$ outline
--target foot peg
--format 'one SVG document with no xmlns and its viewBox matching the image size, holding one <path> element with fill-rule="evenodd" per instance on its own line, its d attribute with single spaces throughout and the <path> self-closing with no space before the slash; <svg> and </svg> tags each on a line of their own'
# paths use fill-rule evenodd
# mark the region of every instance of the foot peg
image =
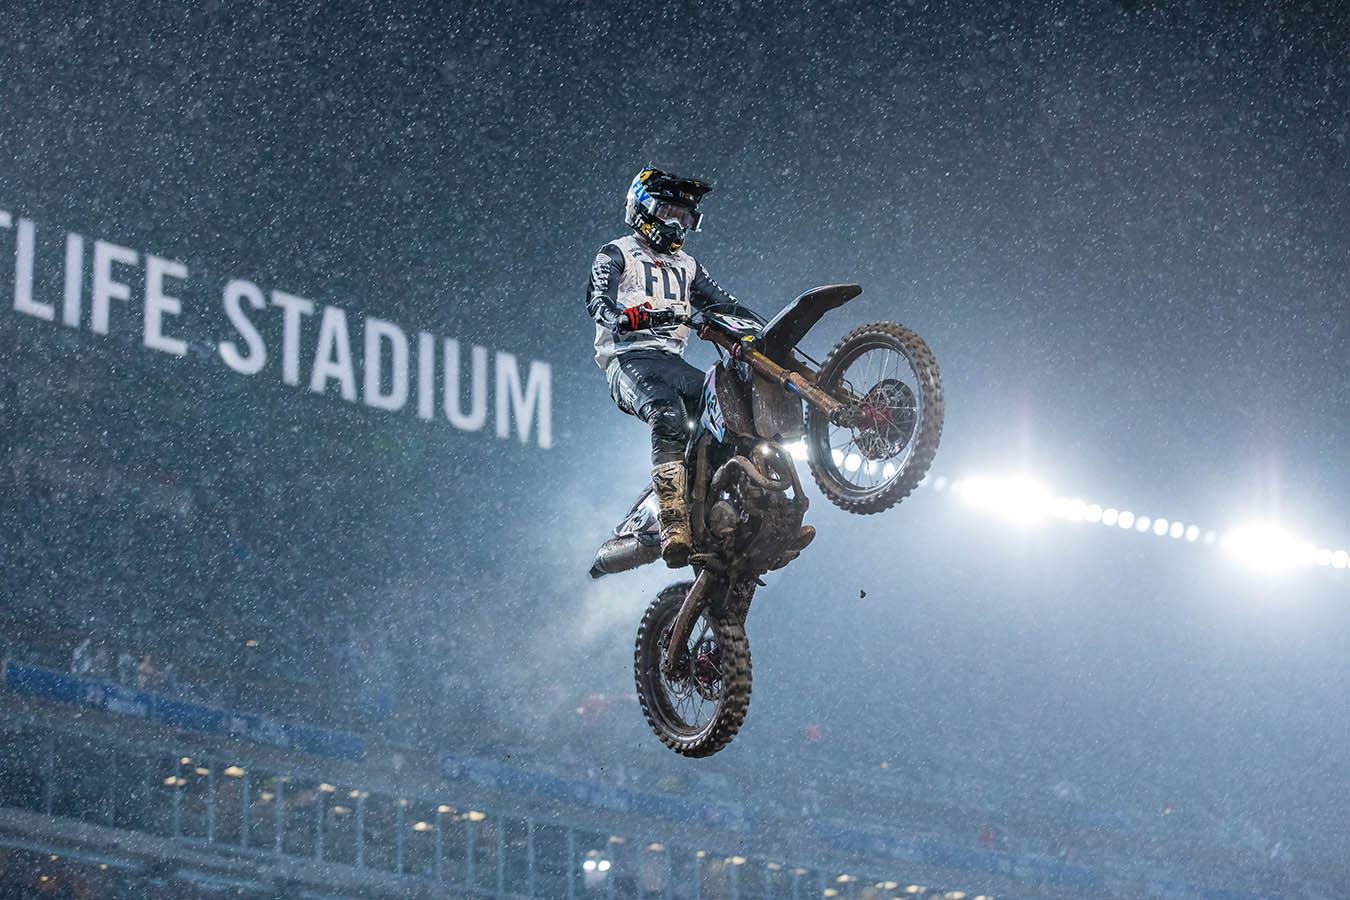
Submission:
<svg viewBox="0 0 1350 900">
<path fill-rule="evenodd" d="M 789 543 L 780 556 L 769 569 L 775 570 L 783 567 L 797 558 L 800 554 L 814 539 L 816 532 L 813 526 L 804 525 L 799 528 L 798 535 Z"/>
</svg>

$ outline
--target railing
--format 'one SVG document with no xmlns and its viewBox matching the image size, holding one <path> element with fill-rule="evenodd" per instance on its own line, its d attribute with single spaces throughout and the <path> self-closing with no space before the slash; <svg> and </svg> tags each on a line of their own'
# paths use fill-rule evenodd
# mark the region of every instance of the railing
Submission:
<svg viewBox="0 0 1350 900">
<path fill-rule="evenodd" d="M 402 796 L 357 784 L 328 782 L 315 769 L 270 767 L 243 758 L 196 755 L 159 743 L 150 745 L 105 733 L 9 722 L 0 727 L 0 806 L 40 813 L 50 817 L 144 833 L 238 858 L 313 860 L 391 876 L 391 891 L 403 879 L 449 885 L 475 896 L 671 900 L 747 900 L 874 897 L 891 876 L 868 877 L 831 868 L 740 856 L 736 850 L 700 848 L 680 839 L 681 828 L 653 823 L 650 833 L 622 835 L 586 828 L 562 819 L 543 820 L 464 803 L 450 783 L 442 796 Z M 916 884 L 905 900 L 943 896 L 943 891 Z"/>
<path fill-rule="evenodd" d="M 855 826 L 815 825 L 808 829 L 814 845 L 836 864 L 797 864 L 693 847 L 679 836 L 691 825 L 751 833 L 758 822 L 739 805 L 710 803 L 547 775 L 499 763 L 452 755 L 442 758 L 443 795 L 401 795 L 342 781 L 317 768 L 252 761 L 242 745 L 227 758 L 158 742 L 139 742 L 102 731 L 62 725 L 0 725 L 0 806 L 150 834 L 224 852 L 322 861 L 437 883 L 454 883 L 468 892 L 493 896 L 576 897 L 578 891 L 603 891 L 605 896 L 682 898 L 827 898 L 883 900 L 942 896 L 917 878 L 902 878 L 905 869 L 965 871 L 962 881 L 1018 879 L 1040 891 L 1057 885 L 1071 887 L 1077 896 L 1105 896 L 1104 877 L 1091 867 L 911 839 Z M 6 661 L 5 686 L 23 694 L 229 737 L 257 738 L 259 728 L 225 728 L 229 713 Z M 459 797 L 454 781 L 576 808 L 590 807 L 654 819 L 641 837 L 617 835 L 467 804 Z M 1171 897 L 1255 900 L 1256 895 L 1155 878 Z M 318 753 L 344 744 L 323 737 L 310 742 L 263 741 Z M 837 870 L 868 857 L 871 876 Z M 327 756 L 360 759 L 360 755 L 331 751 Z"/>
</svg>

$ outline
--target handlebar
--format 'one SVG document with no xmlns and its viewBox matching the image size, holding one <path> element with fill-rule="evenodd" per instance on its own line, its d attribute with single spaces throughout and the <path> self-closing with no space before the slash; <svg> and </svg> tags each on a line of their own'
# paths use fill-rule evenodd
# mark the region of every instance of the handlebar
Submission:
<svg viewBox="0 0 1350 900">
<path fill-rule="evenodd" d="M 687 326 L 696 330 L 704 323 L 705 319 L 699 310 L 692 310 L 688 313 L 680 313 L 673 309 L 666 309 L 655 311 L 658 315 L 662 314 L 666 324 L 670 324 Z"/>
</svg>

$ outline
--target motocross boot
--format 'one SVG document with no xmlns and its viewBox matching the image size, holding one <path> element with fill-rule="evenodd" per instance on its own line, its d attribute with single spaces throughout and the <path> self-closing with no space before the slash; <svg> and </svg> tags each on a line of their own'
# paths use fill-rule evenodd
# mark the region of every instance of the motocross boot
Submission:
<svg viewBox="0 0 1350 900">
<path fill-rule="evenodd" d="M 687 564 L 692 548 L 688 509 L 686 499 L 687 473 L 682 461 L 657 464 L 653 469 L 653 484 L 659 500 L 659 519 L 662 549 L 662 557 L 670 568 L 682 568 Z"/>
</svg>

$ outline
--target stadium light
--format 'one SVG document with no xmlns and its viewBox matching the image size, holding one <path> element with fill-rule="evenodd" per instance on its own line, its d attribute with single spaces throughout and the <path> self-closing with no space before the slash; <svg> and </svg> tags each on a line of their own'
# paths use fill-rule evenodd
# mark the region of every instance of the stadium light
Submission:
<svg viewBox="0 0 1350 900">
<path fill-rule="evenodd" d="M 1283 526 L 1276 523 L 1255 522 L 1241 525 L 1226 533 L 1220 542 L 1225 551 L 1241 565 L 1251 570 L 1268 574 L 1281 573 L 1306 559 L 1305 543 L 1299 540 Z"/>
<path fill-rule="evenodd" d="M 1024 526 L 1038 524 L 1049 518 L 1094 524 L 1209 546 L 1219 544 L 1243 565 L 1259 571 L 1279 572 L 1296 564 L 1350 570 L 1350 550 L 1322 547 L 1297 538 L 1281 527 L 1251 523 L 1224 534 L 1183 521 L 1145 515 L 1120 508 L 1052 494 L 1040 479 L 1030 474 L 972 475 L 958 479 L 928 472 L 920 484 L 926 485 L 931 481 L 935 493 L 951 492 L 969 506 L 1005 521 Z M 835 464 L 852 473 L 864 465 L 858 454 L 832 450 Z M 889 462 L 882 469 L 887 478 L 892 477 L 895 471 Z M 869 473 L 875 468 L 868 462 Z"/>
<path fill-rule="evenodd" d="M 1052 495 L 1042 482 L 1030 475 L 1019 474 L 1005 477 L 975 476 L 963 479 L 953 485 L 953 491 L 958 492 L 963 501 L 1002 519 L 1025 525 L 1035 524 L 1047 518 L 1055 505 Z"/>
</svg>

